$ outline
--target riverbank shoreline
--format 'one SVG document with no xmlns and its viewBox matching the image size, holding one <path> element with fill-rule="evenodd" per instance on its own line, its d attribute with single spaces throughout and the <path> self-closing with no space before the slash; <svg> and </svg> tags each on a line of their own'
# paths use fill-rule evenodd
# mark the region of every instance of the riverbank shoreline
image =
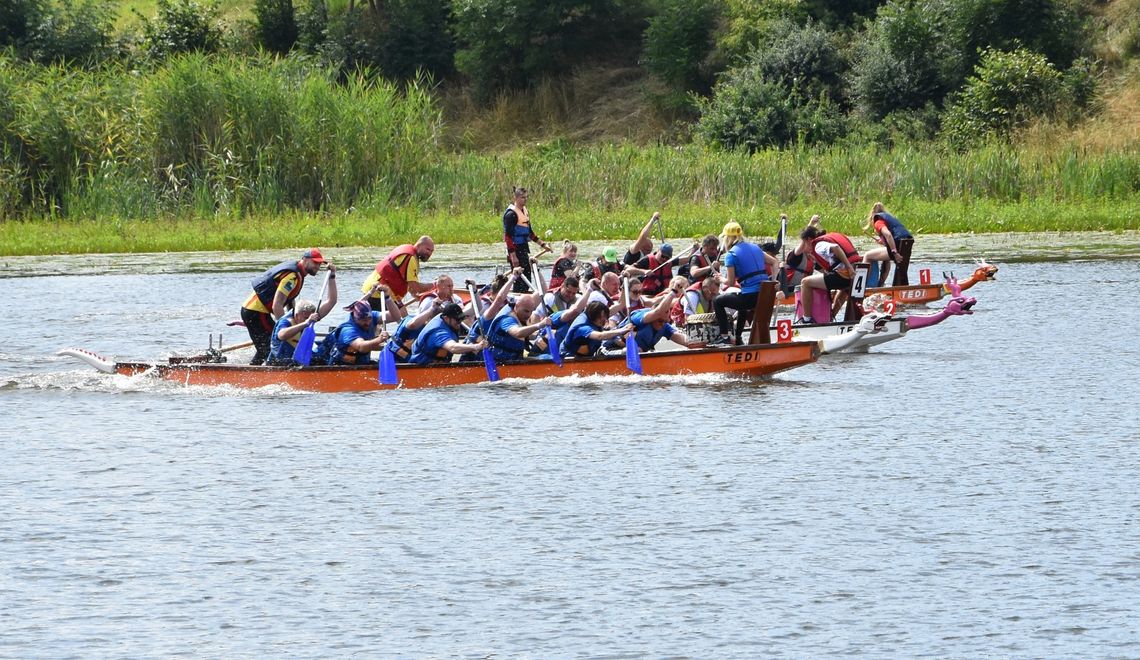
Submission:
<svg viewBox="0 0 1140 660">
<path fill-rule="evenodd" d="M 380 213 L 314 214 L 289 213 L 273 216 L 154 219 L 12 220 L 0 222 L 0 256 L 151 253 L 283 249 L 312 246 L 327 248 L 385 246 L 414 241 L 417 236 L 428 233 L 439 243 L 466 244 L 497 243 L 501 236 L 500 210 L 422 213 L 410 208 L 393 208 Z M 781 208 L 664 204 L 658 209 L 626 208 L 601 211 L 591 208 L 544 208 L 540 200 L 532 200 L 532 218 L 537 232 L 557 250 L 559 241 L 606 241 L 623 244 L 631 240 L 654 210 L 660 210 L 668 236 L 693 238 L 716 233 L 729 219 L 740 221 L 750 239 L 775 236 L 780 212 L 789 215 L 789 233 L 793 240 L 812 213 L 820 213 L 827 228 L 859 237 L 868 202 L 850 203 L 840 205 L 792 204 Z M 1140 199 L 1087 204 L 1033 200 L 1017 203 L 883 200 L 917 236 L 947 234 L 979 234 L 1021 232 L 1116 232 L 1140 229 Z"/>
</svg>

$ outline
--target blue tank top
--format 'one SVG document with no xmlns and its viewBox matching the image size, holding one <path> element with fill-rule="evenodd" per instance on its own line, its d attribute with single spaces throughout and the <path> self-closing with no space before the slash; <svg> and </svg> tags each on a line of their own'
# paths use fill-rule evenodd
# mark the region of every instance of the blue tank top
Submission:
<svg viewBox="0 0 1140 660">
<path fill-rule="evenodd" d="M 757 244 L 745 242 L 739 242 L 730 249 L 725 260 L 725 267 L 734 267 L 734 272 L 742 293 L 750 293 L 759 292 L 760 284 L 768 279 L 763 250 Z"/>
</svg>

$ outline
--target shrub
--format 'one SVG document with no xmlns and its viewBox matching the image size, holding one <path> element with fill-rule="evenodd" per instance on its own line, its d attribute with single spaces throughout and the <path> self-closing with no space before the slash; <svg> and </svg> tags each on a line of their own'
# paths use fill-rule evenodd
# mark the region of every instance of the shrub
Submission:
<svg viewBox="0 0 1140 660">
<path fill-rule="evenodd" d="M 880 9 L 875 21 L 864 34 L 861 42 L 857 45 L 855 61 L 852 68 L 852 91 L 863 115 L 878 120 L 894 110 L 923 108 L 927 103 L 941 104 L 943 98 L 952 88 L 950 80 L 958 66 L 947 44 L 945 18 L 932 4 L 891 2 Z"/>
<path fill-rule="evenodd" d="M 434 76 L 442 76 L 451 73 L 454 51 L 447 27 L 450 6 L 442 0 L 391 0 L 379 5 L 376 10 L 367 9 L 355 10 L 337 17 L 329 23 L 325 42 L 320 49 L 326 60 L 346 75 L 357 69 L 369 67 L 392 79 L 409 80 L 415 78 L 418 72 L 425 71 Z"/>
<path fill-rule="evenodd" d="M 712 58 L 714 70 L 720 71 L 744 64 L 749 55 L 770 37 L 773 22 L 783 19 L 802 22 L 808 18 L 799 0 L 724 0 L 722 16 L 716 31 L 715 48 Z"/>
<path fill-rule="evenodd" d="M 953 145 L 964 146 L 992 136 L 1007 137 L 1015 129 L 1024 125 L 1030 118 L 1052 115 L 1058 107 L 1063 87 L 1062 75 L 1043 55 L 1022 49 L 1011 52 L 987 50 L 978 66 L 947 112 L 944 123 L 944 134 Z"/>
<path fill-rule="evenodd" d="M 207 0 L 203 4 L 193 0 L 157 0 L 157 13 L 151 20 L 139 14 L 142 21 L 145 47 L 152 57 L 163 58 L 176 53 L 197 52 L 211 53 L 217 51 L 222 39 L 222 29 L 219 24 L 219 8 L 216 0 Z"/>
<path fill-rule="evenodd" d="M 977 64 L 983 51 L 990 49 L 1010 51 L 1023 48 L 1043 54 L 1049 62 L 1061 69 L 1067 69 L 1079 56 L 1088 51 L 1091 41 L 1083 19 L 1075 4 L 1067 0 L 957 0 L 946 5 L 949 38 L 957 53 L 959 69 L 953 82 L 955 86 L 961 83 Z"/>
<path fill-rule="evenodd" d="M 315 54 L 326 41 L 329 21 L 327 6 L 325 0 L 307 0 L 296 16 L 296 20 L 298 32 L 297 43 L 306 53 Z"/>
<path fill-rule="evenodd" d="M 658 14 L 650 18 L 644 37 L 642 60 L 647 70 L 673 92 L 697 91 L 703 93 L 708 92 L 713 77 L 702 66 L 712 49 L 712 32 L 718 9 L 714 3 L 703 0 L 663 0 Z"/>
<path fill-rule="evenodd" d="M 298 37 L 298 30 L 292 0 L 255 0 L 254 11 L 257 22 L 257 33 L 259 41 L 266 50 L 279 53 L 285 53 L 292 49 Z"/>
<path fill-rule="evenodd" d="M 833 99 L 844 98 L 843 80 L 846 64 L 835 43 L 832 34 L 815 22 L 801 25 L 785 18 L 772 23 L 770 38 L 753 52 L 750 59 L 759 67 L 765 78 L 781 83 L 788 88 L 796 87 L 802 95 L 813 98 L 825 94 Z"/>
<path fill-rule="evenodd" d="M 46 0 L 4 0 L 0 5 L 0 48 L 9 47 L 21 48 L 27 42 L 36 26 L 41 24 L 50 11 L 50 6 Z"/>
<path fill-rule="evenodd" d="M 766 147 L 832 142 L 844 133 L 843 119 L 838 107 L 824 94 L 814 97 L 803 96 L 798 91 L 766 78 L 758 66 L 752 65 L 731 71 L 715 88 L 712 99 L 697 102 L 702 113 L 695 132 L 707 143 L 730 149 L 758 150 Z"/>
</svg>

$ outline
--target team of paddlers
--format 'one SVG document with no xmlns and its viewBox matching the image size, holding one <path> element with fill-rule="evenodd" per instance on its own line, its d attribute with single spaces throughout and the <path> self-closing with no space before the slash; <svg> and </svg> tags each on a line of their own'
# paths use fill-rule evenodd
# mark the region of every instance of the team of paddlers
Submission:
<svg viewBox="0 0 1140 660">
<path fill-rule="evenodd" d="M 526 189 L 516 188 L 502 219 L 509 269 L 481 288 L 468 281 L 468 297 L 460 297 L 450 276 L 441 274 L 431 284 L 420 282 L 420 266 L 433 255 L 435 244 L 429 235 L 391 250 L 368 275 L 361 287 L 362 296 L 347 306 L 348 318 L 327 333 L 312 353 L 311 364 L 340 365 L 372 364 L 372 351 L 391 350 L 397 362 L 421 364 L 471 359 L 488 347 L 497 362 L 552 357 L 552 351 L 565 358 L 624 352 L 626 341 L 635 341 L 640 351 L 652 351 L 663 338 L 689 348 L 696 343 L 682 328 L 693 315 L 714 315 L 717 334 L 700 345 L 738 345 L 764 280 L 778 279 L 782 296 L 790 296 L 797 285 L 807 300 L 812 288 L 836 292 L 832 315 L 842 304 L 857 262 L 881 264 L 884 283 L 891 263 L 905 264 L 899 246 L 914 239 L 904 226 L 877 202 L 866 221 L 878 244 L 861 257 L 849 236 L 823 230 L 816 215 L 802 231 L 798 245 L 782 255 L 783 234 L 764 244 L 748 242 L 739 223 L 726 222 L 719 236 L 708 235 L 677 255 L 664 239 L 654 250 L 652 231 L 661 224 L 660 214 L 655 212 L 621 258 L 615 248 L 607 246 L 595 260 L 579 260 L 576 246 L 567 241 L 550 271 L 548 292 L 541 267 L 528 251 L 532 241 L 550 252 L 531 224 Z M 315 247 L 266 271 L 253 281 L 253 290 L 240 313 L 256 351 L 251 364 L 296 365 L 293 354 L 306 328 L 328 315 L 337 305 L 336 269 Z M 327 265 L 325 285 L 317 304 L 298 298 L 307 277 L 316 274 Z M 796 323 L 830 322 L 801 316 Z"/>
</svg>

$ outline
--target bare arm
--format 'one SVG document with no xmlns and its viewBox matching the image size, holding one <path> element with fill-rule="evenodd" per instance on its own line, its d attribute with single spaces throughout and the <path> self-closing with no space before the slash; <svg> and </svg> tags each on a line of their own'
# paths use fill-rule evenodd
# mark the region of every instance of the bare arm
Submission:
<svg viewBox="0 0 1140 660">
<path fill-rule="evenodd" d="M 320 308 L 316 310 L 316 318 L 319 320 L 325 317 L 335 308 L 338 298 L 338 293 L 336 283 L 336 270 L 334 265 L 330 262 L 328 266 L 330 272 L 328 278 L 328 299 L 321 304 Z"/>
<path fill-rule="evenodd" d="M 480 351 L 487 347 L 486 339 L 480 339 L 478 342 L 470 344 L 464 343 L 454 340 L 447 341 L 443 346 L 443 349 L 453 354 L 466 354 L 475 353 Z"/>
<path fill-rule="evenodd" d="M 508 329 L 508 334 L 517 339 L 525 339 L 538 330 L 551 324 L 549 317 L 546 317 L 533 324 L 525 326 L 519 325 L 514 326 Z"/>
<path fill-rule="evenodd" d="M 671 307 L 673 302 L 679 295 L 676 290 L 669 290 L 666 294 L 662 296 L 652 310 L 645 314 L 643 318 L 643 323 L 651 323 L 662 320 L 668 319 Z"/>
<path fill-rule="evenodd" d="M 484 310 L 482 318 L 486 321 L 491 321 L 507 302 L 509 293 L 521 273 L 521 267 L 516 267 L 498 292 L 492 303 Z"/>
</svg>

